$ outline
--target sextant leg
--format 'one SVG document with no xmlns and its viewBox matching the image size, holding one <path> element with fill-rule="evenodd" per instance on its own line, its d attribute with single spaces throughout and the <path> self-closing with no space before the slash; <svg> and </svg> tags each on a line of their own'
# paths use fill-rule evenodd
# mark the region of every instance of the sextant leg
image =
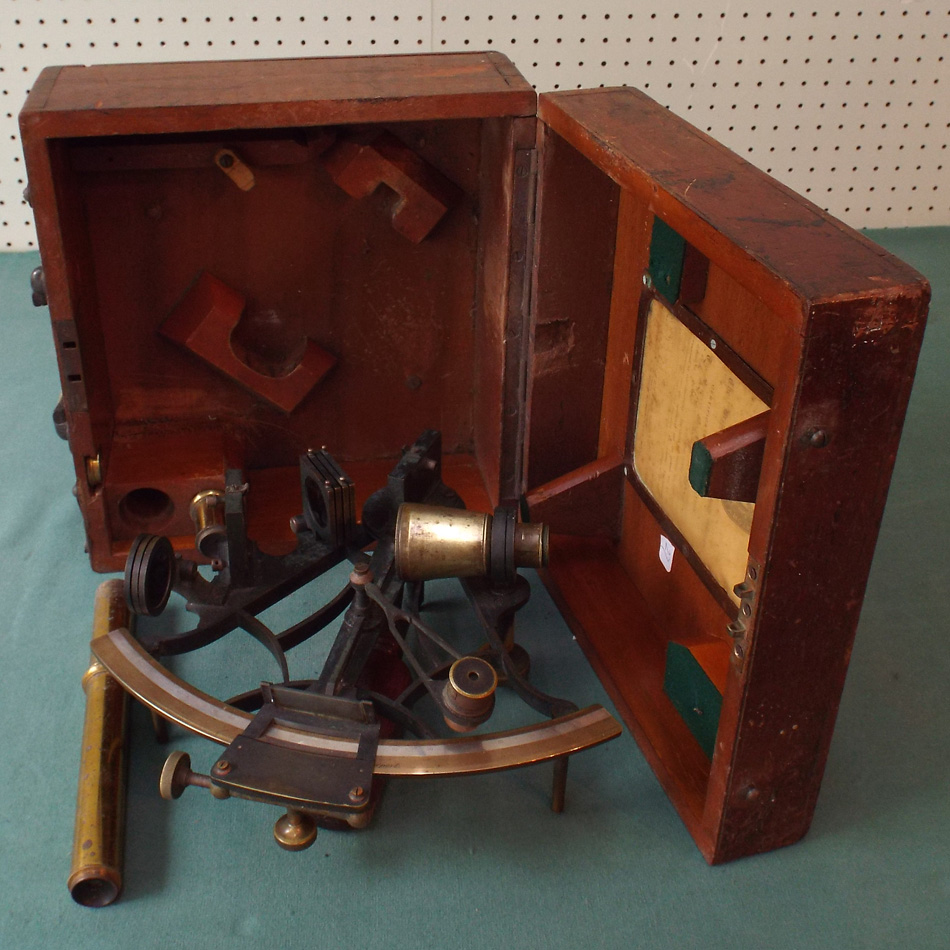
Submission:
<svg viewBox="0 0 950 950">
<path fill-rule="evenodd" d="M 563 756 L 554 760 L 553 773 L 552 798 L 551 807 L 553 812 L 560 814 L 564 810 L 566 790 L 569 756 Z"/>
</svg>

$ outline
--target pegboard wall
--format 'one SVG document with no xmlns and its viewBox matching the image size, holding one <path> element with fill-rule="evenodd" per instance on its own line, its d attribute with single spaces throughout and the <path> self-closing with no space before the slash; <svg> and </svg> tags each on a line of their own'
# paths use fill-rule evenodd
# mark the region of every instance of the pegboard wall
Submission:
<svg viewBox="0 0 950 950">
<path fill-rule="evenodd" d="M 950 118 L 944 63 L 950 26 L 948 0 L 813 0 L 807 5 L 779 0 L 681 0 L 630 2 L 483 0 L 482 4 L 445 0 L 124 0 L 0 0 L 0 250 L 25 250 L 36 246 L 30 210 L 21 195 L 26 181 L 15 119 L 31 85 L 43 66 L 58 64 L 280 57 L 496 49 L 508 55 L 538 90 L 634 85 L 856 228 L 950 224 L 950 192 L 946 168 Z"/>
</svg>

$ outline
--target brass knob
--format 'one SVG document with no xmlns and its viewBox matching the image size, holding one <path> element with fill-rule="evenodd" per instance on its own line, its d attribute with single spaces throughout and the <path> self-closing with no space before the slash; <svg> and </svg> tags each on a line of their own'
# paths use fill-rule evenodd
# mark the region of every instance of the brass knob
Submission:
<svg viewBox="0 0 950 950">
<path fill-rule="evenodd" d="M 224 799 L 229 797 L 229 793 L 226 789 L 214 784 L 210 776 L 198 773 L 192 772 L 190 756 L 182 751 L 175 751 L 169 755 L 162 769 L 159 781 L 159 790 L 162 798 L 169 801 L 179 798 L 188 786 L 207 788 L 215 798 Z"/>
<path fill-rule="evenodd" d="M 497 673 L 489 662 L 479 657 L 467 656 L 456 660 L 452 665 L 442 694 L 445 722 L 454 732 L 470 732 L 490 717 L 495 703 L 495 693 L 498 683 Z"/>
<path fill-rule="evenodd" d="M 193 783 L 189 780 L 193 774 L 190 767 L 191 763 L 190 756 L 182 751 L 175 751 L 169 755 L 164 764 L 159 781 L 159 790 L 162 798 L 169 801 L 179 798 L 186 787 Z"/>
</svg>

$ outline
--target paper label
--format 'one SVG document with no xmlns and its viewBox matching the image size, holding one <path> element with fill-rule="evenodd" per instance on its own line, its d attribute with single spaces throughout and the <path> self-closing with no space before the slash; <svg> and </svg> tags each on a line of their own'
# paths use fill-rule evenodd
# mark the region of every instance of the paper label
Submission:
<svg viewBox="0 0 950 950">
<path fill-rule="evenodd" d="M 669 539 L 662 535 L 660 535 L 659 558 L 666 571 L 670 572 L 672 567 L 674 552 L 674 547 Z"/>
</svg>

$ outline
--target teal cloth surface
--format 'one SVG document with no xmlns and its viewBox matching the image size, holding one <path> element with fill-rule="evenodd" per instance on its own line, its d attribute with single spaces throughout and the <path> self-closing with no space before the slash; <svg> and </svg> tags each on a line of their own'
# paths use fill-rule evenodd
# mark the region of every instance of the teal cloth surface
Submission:
<svg viewBox="0 0 950 950">
<path fill-rule="evenodd" d="M 217 747 L 175 731 L 168 747 L 156 745 L 142 709 L 134 710 L 124 896 L 102 911 L 77 907 L 66 891 L 84 701 L 79 679 L 87 665 L 93 594 L 102 577 L 90 571 L 72 488 L 72 464 L 49 419 L 59 387 L 47 311 L 30 306 L 28 280 L 36 255 L 0 255 L 0 606 L 0 948 L 304 947 L 457 948 L 671 948 L 947 947 L 950 943 L 950 606 L 946 553 L 950 523 L 950 228 L 874 232 L 871 236 L 924 272 L 935 287 L 930 322 L 820 799 L 810 835 L 791 848 L 712 869 L 706 865 L 630 736 L 572 758 L 566 811 L 558 817 L 548 810 L 550 768 L 542 767 L 470 779 L 392 782 L 371 828 L 359 833 L 322 832 L 311 850 L 291 855 L 275 847 L 270 830 L 278 810 L 235 800 L 221 802 L 194 788 L 173 804 L 157 797 L 157 772 L 170 749 L 184 748 L 198 771 L 208 771 Z M 608 700 L 540 583 L 532 600 L 519 621 L 519 637 L 533 654 L 535 681 L 582 704 Z M 220 696 L 276 676 L 265 650 L 236 633 L 203 654 L 179 659 L 172 668 Z M 440 624 L 473 635 L 453 584 L 434 590 Z M 291 655 L 291 675 L 306 675 L 319 660 L 317 645 Z M 343 582 L 337 575 L 304 596 L 314 602 Z"/>
</svg>

